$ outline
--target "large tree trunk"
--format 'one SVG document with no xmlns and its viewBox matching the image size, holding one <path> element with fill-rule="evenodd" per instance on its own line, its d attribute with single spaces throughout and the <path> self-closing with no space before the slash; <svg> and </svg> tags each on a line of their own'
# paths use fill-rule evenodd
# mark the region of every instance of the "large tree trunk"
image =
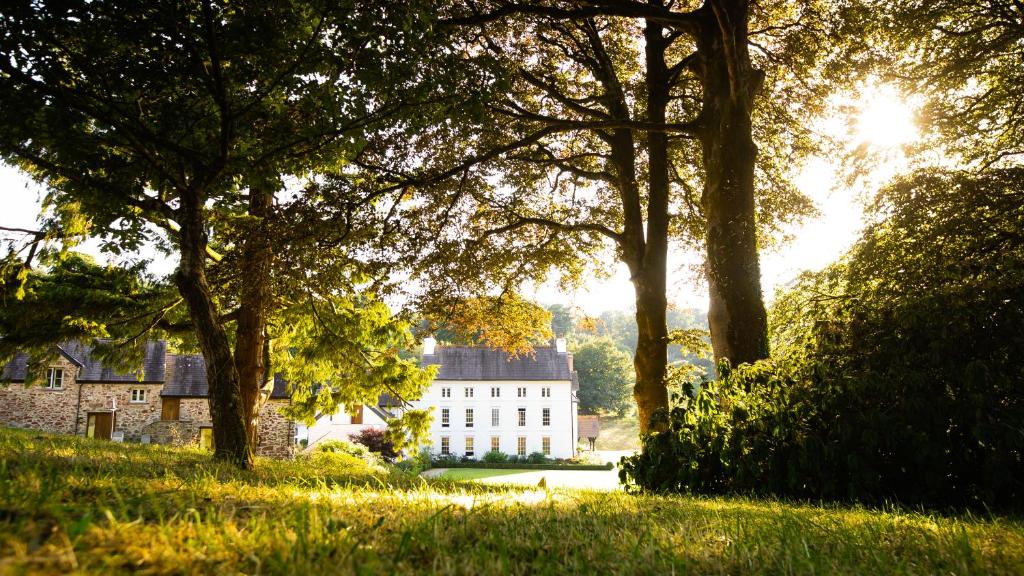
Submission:
<svg viewBox="0 0 1024 576">
<path fill-rule="evenodd" d="M 706 267 L 710 293 L 709 321 L 714 355 L 717 360 L 728 358 L 734 365 L 766 358 L 769 354 L 766 313 L 760 283 L 760 271 L 756 237 L 754 176 L 757 148 L 753 141 L 751 115 L 754 99 L 763 82 L 763 72 L 752 68 L 747 47 L 748 6 L 745 0 L 726 0 L 715 3 L 697 39 L 702 61 L 704 86 L 701 139 L 706 176 L 703 202 L 707 220 Z"/>
<path fill-rule="evenodd" d="M 249 468 L 252 464 L 252 454 L 246 430 L 238 377 L 227 333 L 219 320 L 217 310 L 207 281 L 205 264 L 207 240 L 204 224 L 202 200 L 195 195 L 182 194 L 180 242 L 180 262 L 175 277 L 175 282 L 188 307 L 200 348 L 205 360 L 209 393 L 208 400 L 213 426 L 215 458 L 232 462 L 242 468 Z"/>
<path fill-rule="evenodd" d="M 270 282 L 272 253 L 266 222 L 272 208 L 273 196 L 271 187 L 260 184 L 250 184 L 249 201 L 249 215 L 253 217 L 254 223 L 246 236 L 241 257 L 240 271 L 244 276 L 240 283 L 239 307 L 234 358 L 238 376 L 247 435 L 251 446 L 258 446 L 259 413 L 266 399 L 261 392 L 265 383 L 268 363 L 265 357 L 265 331 L 271 296 Z"/>
<path fill-rule="evenodd" d="M 657 411 L 668 409 L 668 396 L 665 379 L 667 362 L 666 277 L 669 217 L 668 212 L 669 190 L 668 140 L 665 132 L 651 131 L 647 134 L 648 160 L 648 180 L 647 225 L 643 251 L 630 267 L 635 291 L 638 337 L 634 363 L 637 376 L 634 397 L 637 402 L 641 433 L 663 431 L 667 424 L 667 418 L 651 420 Z M 665 42 L 662 25 L 647 21 L 645 29 L 645 51 L 648 123 L 665 124 L 668 99 L 668 71 L 664 60 Z"/>
</svg>

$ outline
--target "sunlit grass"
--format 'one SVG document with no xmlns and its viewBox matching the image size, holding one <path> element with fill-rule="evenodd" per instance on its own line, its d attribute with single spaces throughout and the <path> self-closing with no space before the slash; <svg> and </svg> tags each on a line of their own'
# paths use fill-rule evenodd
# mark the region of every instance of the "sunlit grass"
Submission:
<svg viewBox="0 0 1024 576">
<path fill-rule="evenodd" d="M 940 517 L 927 514 L 788 504 L 770 501 L 626 495 L 620 492 L 518 488 L 468 482 L 428 481 L 348 459 L 326 458 L 313 462 L 260 461 L 257 471 L 245 472 L 214 464 L 202 452 L 115 444 L 0 429 L 0 573 L 278 573 L 607 574 L 719 573 L 724 574 L 1018 574 L 1024 572 L 1024 528 L 1018 522 L 999 518 Z"/>
</svg>

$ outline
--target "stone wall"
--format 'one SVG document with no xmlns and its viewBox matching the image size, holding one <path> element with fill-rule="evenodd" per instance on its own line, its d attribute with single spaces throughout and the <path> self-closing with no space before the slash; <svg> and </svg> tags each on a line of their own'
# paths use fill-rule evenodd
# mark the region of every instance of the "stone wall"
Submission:
<svg viewBox="0 0 1024 576">
<path fill-rule="evenodd" d="M 161 402 L 159 394 L 163 384 L 148 384 L 132 383 L 128 384 L 96 383 L 82 383 L 80 411 L 78 413 L 78 430 L 81 435 L 86 434 L 88 413 L 93 412 L 110 412 L 116 401 L 116 410 L 113 430 L 124 432 L 125 441 L 139 441 L 143 432 L 143 428 L 149 423 L 160 418 Z M 131 402 L 131 390 L 146 390 L 144 402 Z"/>
<path fill-rule="evenodd" d="M 49 367 L 63 369 L 63 387 L 59 390 L 44 389 L 44 382 L 38 381 L 27 387 L 19 381 L 0 385 L 0 426 L 26 428 L 56 433 L 75 434 L 75 416 L 78 399 L 78 385 L 75 380 L 79 367 L 62 356 L 57 360 L 50 363 Z"/>
<path fill-rule="evenodd" d="M 142 433 L 150 436 L 150 442 L 157 444 L 167 444 L 183 446 L 188 445 L 199 445 L 200 428 L 212 426 L 207 399 L 203 398 L 181 398 L 179 408 L 179 419 L 174 421 L 161 421 L 159 410 L 154 420 L 143 427 Z"/>
<path fill-rule="evenodd" d="M 179 421 L 159 421 L 159 411 L 156 416 L 157 420 L 144 426 L 142 432 L 149 435 L 152 442 L 158 444 L 189 445 L 197 445 L 199 441 L 200 427 L 212 426 L 209 414 L 207 399 L 181 398 Z M 294 438 L 296 430 L 294 422 L 287 419 L 278 412 L 278 408 L 287 405 L 288 401 L 275 399 L 267 402 L 260 412 L 259 443 L 255 451 L 258 455 L 279 458 L 291 458 L 294 454 Z"/>
<path fill-rule="evenodd" d="M 113 430 L 124 432 L 125 441 L 139 442 L 144 434 L 155 444 L 195 445 L 199 442 L 200 428 L 212 426 L 207 398 L 181 398 L 178 421 L 160 421 L 163 384 L 121 383 L 76 383 L 78 366 L 62 356 L 49 367 L 64 369 L 63 386 L 58 390 L 48 390 L 38 382 L 29 387 L 19 382 L 0 384 L 0 426 L 24 428 L 57 433 L 86 435 L 89 412 L 110 412 L 116 399 L 116 411 Z M 260 455 L 281 458 L 293 457 L 296 425 L 278 412 L 278 408 L 287 405 L 288 400 L 275 399 L 267 402 L 260 412 L 259 443 L 255 452 Z M 146 389 L 146 399 L 141 402 L 131 402 L 132 389 Z M 167 361 L 168 378 L 173 367 L 173 356 L 169 355 Z"/>
<path fill-rule="evenodd" d="M 291 458 L 294 454 L 294 438 L 296 434 L 296 426 L 294 422 L 289 420 L 279 413 L 279 408 L 287 406 L 288 400 L 272 399 L 267 402 L 260 411 L 259 436 L 259 443 L 255 452 L 260 455 L 277 458 Z"/>
</svg>

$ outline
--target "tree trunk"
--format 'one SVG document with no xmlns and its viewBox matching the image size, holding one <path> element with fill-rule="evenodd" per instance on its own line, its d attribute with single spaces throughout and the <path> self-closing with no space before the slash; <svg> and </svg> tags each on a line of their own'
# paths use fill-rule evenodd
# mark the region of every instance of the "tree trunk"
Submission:
<svg viewBox="0 0 1024 576">
<path fill-rule="evenodd" d="M 272 188 L 261 184 L 250 184 L 249 199 L 249 214 L 255 221 L 245 239 L 241 257 L 241 271 L 245 275 L 240 284 L 239 306 L 234 357 L 238 377 L 247 435 L 251 446 L 258 446 L 259 412 L 267 398 L 261 392 L 266 381 L 265 334 L 267 318 L 271 297 L 270 284 L 272 253 L 266 222 L 272 208 L 273 199 Z"/>
<path fill-rule="evenodd" d="M 194 193 L 181 194 L 180 262 L 175 277 L 176 284 L 187 305 L 206 366 L 208 389 L 208 400 L 214 435 L 215 458 L 231 462 L 244 469 L 252 466 L 252 454 L 246 430 L 238 377 L 227 333 L 220 322 L 207 280 L 205 263 L 207 240 L 204 224 L 202 199 Z"/>
<path fill-rule="evenodd" d="M 665 132 L 649 131 L 646 135 L 648 151 L 648 191 L 646 236 L 642 252 L 630 268 L 635 291 L 638 337 L 634 363 L 637 376 L 634 397 L 637 402 L 641 433 L 663 431 L 667 425 L 667 418 L 651 420 L 655 413 L 668 408 L 668 395 L 665 381 L 667 366 L 666 278 L 669 218 L 668 212 L 669 188 L 668 140 Z M 668 73 L 664 58 L 666 44 L 661 24 L 646 22 L 645 33 L 645 53 L 648 123 L 664 125 L 669 94 Z"/>
<path fill-rule="evenodd" d="M 735 365 L 765 358 L 769 355 L 767 320 L 760 283 L 759 259 L 757 250 L 754 175 L 757 150 L 752 137 L 751 113 L 755 97 L 763 82 L 763 72 L 752 68 L 747 47 L 748 5 L 744 0 L 726 0 L 714 4 L 697 39 L 701 59 L 704 89 L 700 139 L 703 150 L 703 162 L 706 173 L 703 202 L 707 220 L 706 267 L 710 296 L 708 316 L 715 360 L 727 358 Z"/>
</svg>

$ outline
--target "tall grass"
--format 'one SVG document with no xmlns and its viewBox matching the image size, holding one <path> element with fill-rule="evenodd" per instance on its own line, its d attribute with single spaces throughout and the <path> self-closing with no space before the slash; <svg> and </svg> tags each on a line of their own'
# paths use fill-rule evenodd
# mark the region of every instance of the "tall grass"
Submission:
<svg viewBox="0 0 1024 576">
<path fill-rule="evenodd" d="M 292 462 L 260 460 L 255 471 L 241 471 L 211 462 L 206 454 L 190 450 L 128 445 L 0 429 L 0 573 L 85 573 L 410 574 L 684 574 L 1024 574 L 1024 525 L 1003 518 L 939 517 L 907 512 L 790 505 L 771 501 L 648 496 L 569 490 L 543 490 L 447 482 L 430 482 L 344 456 Z"/>
</svg>

